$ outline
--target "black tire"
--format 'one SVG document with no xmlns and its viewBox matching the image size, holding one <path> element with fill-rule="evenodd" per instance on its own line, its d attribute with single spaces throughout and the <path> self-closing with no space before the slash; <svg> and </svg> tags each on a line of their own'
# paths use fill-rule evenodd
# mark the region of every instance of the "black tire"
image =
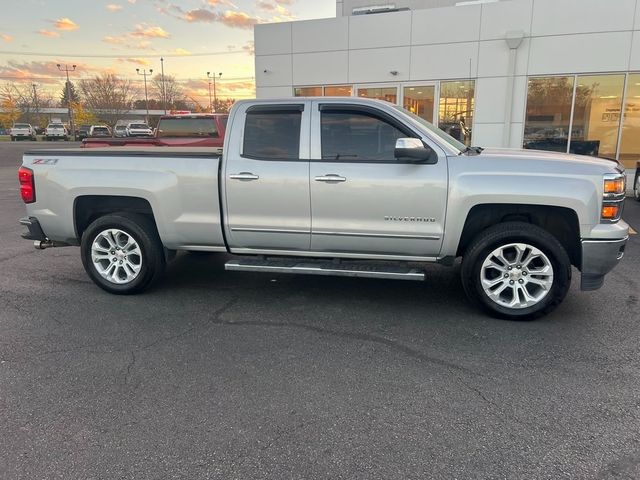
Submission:
<svg viewBox="0 0 640 480">
<path fill-rule="evenodd" d="M 564 299 L 569 289 L 571 282 L 571 263 L 566 251 L 557 239 L 547 231 L 532 224 L 521 222 L 506 222 L 488 228 L 480 233 L 471 243 L 464 254 L 461 272 L 463 285 L 465 292 L 469 298 L 486 312 L 497 318 L 512 320 L 533 320 L 549 313 L 557 307 Z M 509 308 L 494 302 L 485 292 L 481 282 L 481 271 L 483 262 L 493 251 L 503 245 L 508 245 L 512 243 L 525 243 L 537 248 L 547 256 L 553 268 L 553 282 L 546 295 L 534 305 L 523 308 Z"/>
<path fill-rule="evenodd" d="M 141 292 L 149 288 L 161 278 L 166 266 L 164 251 L 162 244 L 153 221 L 142 215 L 124 212 L 111 214 L 98 218 L 83 232 L 81 243 L 81 256 L 83 265 L 90 278 L 101 288 L 111 293 L 127 295 Z M 130 282 L 123 284 L 112 283 L 101 276 L 92 260 L 92 245 L 96 237 L 103 231 L 112 228 L 121 230 L 130 236 L 138 243 L 141 252 L 142 264 L 138 276 Z"/>
<path fill-rule="evenodd" d="M 633 189 L 635 199 L 640 202 L 640 175 L 636 174 L 634 184 L 634 191 Z"/>
</svg>

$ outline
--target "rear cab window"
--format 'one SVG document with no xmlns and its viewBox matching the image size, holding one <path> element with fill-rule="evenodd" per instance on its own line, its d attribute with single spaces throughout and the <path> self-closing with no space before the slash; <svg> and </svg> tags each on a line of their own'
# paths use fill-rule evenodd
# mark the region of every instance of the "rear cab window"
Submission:
<svg viewBox="0 0 640 480">
<path fill-rule="evenodd" d="M 219 138 L 220 136 L 215 119 L 211 117 L 191 118 L 171 118 L 161 119 L 158 126 L 157 135 L 158 138 L 179 137 L 196 137 Z"/>
<path fill-rule="evenodd" d="M 247 110 L 244 129 L 243 150 L 242 157 L 270 160 L 294 160 L 299 159 L 300 147 L 300 135 L 303 106 L 299 105 L 290 105 L 274 106 L 268 105 L 260 106 L 251 107 Z"/>
</svg>

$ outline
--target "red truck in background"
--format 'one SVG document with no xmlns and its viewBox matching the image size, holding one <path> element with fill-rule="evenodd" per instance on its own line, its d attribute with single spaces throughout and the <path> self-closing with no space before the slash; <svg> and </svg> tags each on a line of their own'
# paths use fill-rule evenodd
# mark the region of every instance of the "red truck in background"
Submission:
<svg viewBox="0 0 640 480">
<path fill-rule="evenodd" d="M 146 138 L 142 137 L 100 138 L 84 138 L 82 148 L 99 148 L 113 146 L 140 146 L 144 147 L 153 146 L 186 147 L 212 147 L 222 149 L 228 118 L 228 114 L 181 114 L 177 115 L 167 115 L 160 117 L 154 137 Z"/>
</svg>

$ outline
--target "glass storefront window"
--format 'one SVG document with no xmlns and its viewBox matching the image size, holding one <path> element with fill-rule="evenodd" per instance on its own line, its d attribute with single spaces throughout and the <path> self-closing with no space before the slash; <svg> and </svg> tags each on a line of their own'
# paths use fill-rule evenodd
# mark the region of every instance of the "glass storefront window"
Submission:
<svg viewBox="0 0 640 480">
<path fill-rule="evenodd" d="M 427 86 L 414 86 L 404 87 L 403 96 L 403 104 L 404 108 L 424 119 L 432 123 L 433 123 L 435 88 L 432 84 Z"/>
<path fill-rule="evenodd" d="M 552 77 L 530 78 L 528 82 L 528 89 L 523 148 L 566 152 L 567 148 L 573 93 L 574 77 Z"/>
<path fill-rule="evenodd" d="M 469 147 L 471 143 L 474 107 L 475 101 L 474 99 L 475 81 L 449 81 L 445 82 L 441 82 L 440 89 L 438 127 Z"/>
<path fill-rule="evenodd" d="M 573 119 L 571 130 L 570 147 L 571 153 L 615 159 L 616 155 L 624 84 L 624 75 L 592 75 L 590 76 L 578 76 L 577 81 Z"/>
<path fill-rule="evenodd" d="M 324 86 L 324 96 L 352 96 L 352 86 Z"/>
<path fill-rule="evenodd" d="M 619 160 L 628 168 L 632 169 L 636 168 L 636 163 L 640 158 L 640 74 L 629 74 L 627 81 L 626 99 L 624 109 L 624 118 L 622 128 L 622 134 L 619 151 Z"/>
<path fill-rule="evenodd" d="M 384 87 L 380 88 L 358 88 L 358 96 L 361 97 L 383 100 L 396 104 L 397 102 L 398 91 L 396 87 Z"/>
<path fill-rule="evenodd" d="M 320 86 L 316 87 L 296 87 L 294 90 L 294 94 L 296 97 L 307 96 L 323 96 L 323 88 Z"/>
</svg>

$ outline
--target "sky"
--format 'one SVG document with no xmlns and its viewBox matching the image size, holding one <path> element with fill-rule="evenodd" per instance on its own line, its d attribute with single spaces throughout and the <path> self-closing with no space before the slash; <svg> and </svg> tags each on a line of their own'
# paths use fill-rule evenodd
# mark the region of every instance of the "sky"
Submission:
<svg viewBox="0 0 640 480">
<path fill-rule="evenodd" d="M 159 74 L 163 56 L 165 75 L 173 75 L 188 93 L 204 104 L 208 102 L 207 71 L 222 73 L 217 89 L 220 97 L 249 98 L 255 96 L 253 44 L 253 28 L 255 24 L 331 17 L 335 16 L 335 0 L 44 0 L 0 0 L 0 85 L 8 83 L 37 84 L 39 89 L 50 92 L 57 97 L 64 84 L 56 64 L 78 65 L 71 75 L 72 82 L 106 72 L 127 77 L 141 87 L 143 78 L 135 69 L 152 69 Z"/>
</svg>

